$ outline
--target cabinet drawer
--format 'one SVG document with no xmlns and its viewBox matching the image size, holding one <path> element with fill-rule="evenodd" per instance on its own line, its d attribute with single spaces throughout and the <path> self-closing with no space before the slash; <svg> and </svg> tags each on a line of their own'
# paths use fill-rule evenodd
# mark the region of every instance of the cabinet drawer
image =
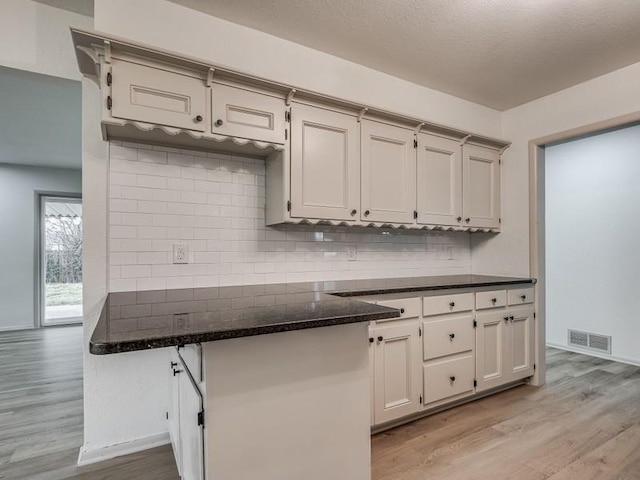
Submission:
<svg viewBox="0 0 640 480">
<path fill-rule="evenodd" d="M 245 138 L 255 140 L 283 144 L 285 140 L 285 100 L 251 91 L 219 84 L 214 84 L 212 92 L 212 133 Z"/>
<path fill-rule="evenodd" d="M 507 302 L 507 294 L 505 290 L 501 290 L 497 291 L 477 292 L 476 295 L 476 309 L 480 310 L 481 309 L 500 307 L 506 306 Z"/>
<path fill-rule="evenodd" d="M 508 290 L 508 305 L 515 305 L 528 304 L 533 303 L 534 299 L 534 290 L 535 289 L 532 287 L 527 288 Z"/>
<path fill-rule="evenodd" d="M 113 102 L 111 112 L 114 117 L 201 131 L 205 130 L 205 102 L 206 88 L 203 80 L 180 74 L 159 69 L 122 61 L 113 60 L 112 67 L 113 82 L 112 91 Z"/>
<path fill-rule="evenodd" d="M 375 302 L 379 305 L 399 309 L 402 315 L 399 318 L 414 318 L 420 316 L 420 298 L 408 298 L 406 299 L 387 300 Z M 397 317 L 388 320 L 397 320 Z"/>
<path fill-rule="evenodd" d="M 474 337 L 473 320 L 472 315 L 466 315 L 457 317 L 425 322 L 423 324 L 423 359 L 427 360 L 462 352 L 473 350 Z"/>
<path fill-rule="evenodd" d="M 456 294 L 428 297 L 423 297 L 423 315 L 425 316 L 467 311 L 473 310 L 474 302 L 473 293 L 465 293 L 461 294 Z"/>
<path fill-rule="evenodd" d="M 424 404 L 426 405 L 447 398 L 467 393 L 473 392 L 474 367 L 473 356 L 471 354 L 464 356 L 451 359 L 445 359 L 433 362 L 423 367 L 424 392 Z"/>
</svg>

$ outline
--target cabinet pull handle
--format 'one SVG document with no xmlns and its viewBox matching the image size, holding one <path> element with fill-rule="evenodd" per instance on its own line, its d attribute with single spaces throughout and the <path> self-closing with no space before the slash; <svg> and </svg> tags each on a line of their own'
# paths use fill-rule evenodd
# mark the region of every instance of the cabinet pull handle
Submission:
<svg viewBox="0 0 640 480">
<path fill-rule="evenodd" d="M 468 223 L 470 222 L 470 218 L 465 218 L 465 222 Z"/>
<path fill-rule="evenodd" d="M 455 376 L 451 376 L 449 377 L 451 382 L 455 382 L 456 378 Z"/>
<path fill-rule="evenodd" d="M 369 338 L 369 343 L 373 343 L 374 342 L 374 338 L 372 337 Z"/>
<path fill-rule="evenodd" d="M 509 320 L 509 316 L 505 316 L 507 317 L 504 317 L 505 322 L 508 322 Z"/>
<path fill-rule="evenodd" d="M 382 342 L 383 341 L 383 337 L 382 336 L 378 336 L 377 338 L 378 342 Z"/>
<path fill-rule="evenodd" d="M 494 305 L 497 301 L 497 298 L 492 298 L 491 301 Z"/>
<path fill-rule="evenodd" d="M 400 308 L 400 313 L 403 314 L 405 313 L 405 309 L 404 308 Z"/>
<path fill-rule="evenodd" d="M 450 302 L 449 305 L 451 308 L 455 307 L 455 302 Z"/>
<path fill-rule="evenodd" d="M 223 123 L 224 123 L 222 119 L 218 119 L 217 121 L 216 119 L 215 126 L 219 127 L 223 125 Z"/>
<path fill-rule="evenodd" d="M 183 370 L 175 369 L 174 367 L 173 371 L 173 375 L 174 377 L 179 373 L 183 372 Z"/>
<path fill-rule="evenodd" d="M 514 316 L 510 316 L 510 320 L 513 321 L 514 320 Z"/>
<path fill-rule="evenodd" d="M 176 362 L 171 361 L 170 364 L 172 369 L 178 366 L 178 363 Z"/>
<path fill-rule="evenodd" d="M 197 115 L 195 118 L 195 122 L 201 122 L 203 119 L 204 118 L 200 115 Z"/>
<path fill-rule="evenodd" d="M 369 210 L 365 210 L 364 214 L 365 216 L 369 216 L 370 215 L 370 211 Z"/>
<path fill-rule="evenodd" d="M 450 339 L 453 340 L 455 338 L 455 334 L 454 333 L 450 333 L 452 334 L 449 334 Z"/>
<path fill-rule="evenodd" d="M 523 301 L 527 300 L 526 299 L 526 295 L 521 295 L 522 302 Z"/>
<path fill-rule="evenodd" d="M 462 217 L 458 216 L 456 220 L 459 222 L 463 221 L 462 220 Z"/>
<path fill-rule="evenodd" d="M 357 210 L 355 209 L 354 208 L 351 212 L 351 215 L 354 216 L 357 214 Z"/>
</svg>

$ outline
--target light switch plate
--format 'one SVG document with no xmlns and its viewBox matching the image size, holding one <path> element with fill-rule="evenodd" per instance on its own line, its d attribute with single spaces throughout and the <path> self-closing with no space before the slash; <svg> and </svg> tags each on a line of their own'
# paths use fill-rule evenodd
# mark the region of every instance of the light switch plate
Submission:
<svg viewBox="0 0 640 480">
<path fill-rule="evenodd" d="M 185 244 L 173 244 L 173 264 L 188 264 L 188 246 Z"/>
</svg>

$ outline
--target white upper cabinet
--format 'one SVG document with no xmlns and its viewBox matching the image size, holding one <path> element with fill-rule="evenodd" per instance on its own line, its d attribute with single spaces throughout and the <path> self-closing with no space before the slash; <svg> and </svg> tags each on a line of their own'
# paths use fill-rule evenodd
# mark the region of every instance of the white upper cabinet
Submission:
<svg viewBox="0 0 640 480">
<path fill-rule="evenodd" d="M 501 208 L 500 161 L 499 151 L 487 148 L 468 144 L 463 147 L 463 214 L 465 226 L 484 228 L 500 228 L 500 223 Z"/>
<path fill-rule="evenodd" d="M 417 137 L 418 143 L 416 184 L 417 182 L 417 223 L 422 224 L 456 226 L 461 225 L 462 217 L 462 163 L 460 142 L 455 140 L 428 134 L 420 133 Z"/>
<path fill-rule="evenodd" d="M 174 72 L 113 59 L 112 64 L 112 71 L 111 114 L 117 118 L 144 122 L 204 132 L 205 128 L 206 104 L 206 87 L 203 80 Z"/>
<path fill-rule="evenodd" d="M 238 137 L 267 142 L 284 144 L 285 140 L 285 115 L 286 109 L 284 99 L 217 83 L 213 85 L 211 100 L 212 120 L 211 133 Z"/>
<path fill-rule="evenodd" d="M 360 218 L 364 221 L 403 223 L 413 223 L 415 204 L 415 176 L 416 172 L 414 140 L 414 131 L 407 129 L 367 120 L 361 122 L 361 166 L 362 170 Z"/>
<path fill-rule="evenodd" d="M 356 117 L 341 113 L 301 104 L 293 104 L 291 111 L 291 217 L 337 220 L 353 220 L 357 218 L 360 200 L 360 143 L 359 126 Z"/>
</svg>

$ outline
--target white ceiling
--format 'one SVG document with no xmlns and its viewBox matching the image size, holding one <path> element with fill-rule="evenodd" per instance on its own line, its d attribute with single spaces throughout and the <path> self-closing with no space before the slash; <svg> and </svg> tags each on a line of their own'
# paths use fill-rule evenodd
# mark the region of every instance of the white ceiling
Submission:
<svg viewBox="0 0 640 480">
<path fill-rule="evenodd" d="M 33 1 L 76 13 L 86 16 L 93 17 L 94 15 L 94 0 L 33 0 Z"/>
<path fill-rule="evenodd" d="M 171 0 L 176 3 L 338 56 L 396 76 L 494 108 L 504 110 L 640 61 L 640 1 L 636 0 L 271 0 Z"/>
<path fill-rule="evenodd" d="M 81 169 L 81 86 L 80 82 L 4 67 L 0 67 L 0 163 Z"/>
</svg>

